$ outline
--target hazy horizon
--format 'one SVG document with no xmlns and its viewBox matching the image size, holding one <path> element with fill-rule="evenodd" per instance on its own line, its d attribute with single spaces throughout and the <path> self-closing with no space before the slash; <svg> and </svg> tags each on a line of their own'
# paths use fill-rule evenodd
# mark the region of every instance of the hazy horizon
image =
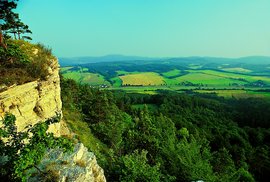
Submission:
<svg viewBox="0 0 270 182">
<path fill-rule="evenodd" d="M 145 58 L 156 59 L 173 58 L 197 58 L 195 57 L 202 58 L 218 58 L 235 59 L 243 58 L 256 57 L 261 57 L 270 58 L 270 55 L 254 55 L 246 56 L 232 57 L 214 56 L 182 56 L 155 56 L 143 56 L 133 55 L 115 54 L 104 54 L 106 55 L 101 55 L 95 56 L 91 55 L 73 56 L 58 56 L 61 58 L 77 58 L 98 57 L 108 57 L 112 56 L 131 57 L 138 57 Z"/>
<path fill-rule="evenodd" d="M 270 1 L 266 0 L 256 1 L 248 0 L 228 1 L 202 0 L 193 1 L 173 0 L 169 1 L 155 0 L 144 1 L 142 0 L 131 1 L 117 0 L 113 1 L 97 0 L 88 1 L 84 0 L 72 1 L 54 0 L 38 1 L 23 0 L 18 3 L 18 11 L 21 16 L 22 21 L 28 24 L 33 33 L 32 37 L 34 42 L 41 42 L 52 48 L 55 55 L 59 57 L 81 57 L 90 56 L 97 57 L 109 55 L 121 55 L 147 57 L 213 57 L 236 58 L 250 56 L 270 56 L 270 13 L 269 9 L 270 5 Z"/>
</svg>

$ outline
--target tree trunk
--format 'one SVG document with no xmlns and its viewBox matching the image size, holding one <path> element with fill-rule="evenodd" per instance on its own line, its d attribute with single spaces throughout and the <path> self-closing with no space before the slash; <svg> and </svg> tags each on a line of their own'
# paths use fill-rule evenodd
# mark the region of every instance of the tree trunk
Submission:
<svg viewBox="0 0 270 182">
<path fill-rule="evenodd" d="M 4 48 L 4 50 L 7 50 L 7 46 L 4 42 L 4 38 L 1 30 L 0 28 L 0 46 Z"/>
<path fill-rule="evenodd" d="M 17 30 L 18 36 L 18 40 L 20 40 L 21 39 L 20 34 L 20 32 L 18 28 Z"/>
</svg>

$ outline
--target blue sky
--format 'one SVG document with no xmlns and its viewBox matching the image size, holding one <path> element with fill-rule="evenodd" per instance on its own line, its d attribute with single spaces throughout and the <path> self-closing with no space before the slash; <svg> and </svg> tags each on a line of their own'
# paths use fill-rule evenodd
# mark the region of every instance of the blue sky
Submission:
<svg viewBox="0 0 270 182">
<path fill-rule="evenodd" d="M 270 0 L 75 0 L 20 0 L 17 9 L 23 22 L 29 25 L 33 33 L 32 37 L 34 42 L 40 42 L 52 48 L 56 56 L 63 57 L 90 56 L 99 56 L 111 54 L 118 54 L 138 56 L 159 57 L 196 56 L 237 57 L 255 55 L 263 55 L 270 56 Z"/>
</svg>

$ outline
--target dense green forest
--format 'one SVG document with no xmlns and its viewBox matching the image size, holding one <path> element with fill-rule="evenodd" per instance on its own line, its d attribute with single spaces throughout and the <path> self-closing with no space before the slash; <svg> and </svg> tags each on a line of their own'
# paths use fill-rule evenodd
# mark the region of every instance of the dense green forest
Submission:
<svg viewBox="0 0 270 182">
<path fill-rule="evenodd" d="M 130 94 L 123 91 L 110 91 L 90 88 L 89 85 L 81 85 L 70 79 L 66 80 L 62 78 L 61 84 L 64 113 L 64 118 L 82 142 L 97 155 L 99 164 L 103 167 L 107 181 L 194 181 L 198 180 L 209 181 L 264 181 L 269 178 L 270 170 L 269 148 L 270 144 L 270 102 L 259 98 L 239 99 L 226 99 L 212 95 L 189 95 L 166 91 L 161 91 L 157 95 Z"/>
</svg>

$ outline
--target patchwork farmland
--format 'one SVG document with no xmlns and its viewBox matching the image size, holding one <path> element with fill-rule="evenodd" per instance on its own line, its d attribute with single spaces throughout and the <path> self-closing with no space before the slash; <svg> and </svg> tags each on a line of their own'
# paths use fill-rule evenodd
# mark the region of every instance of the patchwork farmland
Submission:
<svg viewBox="0 0 270 182">
<path fill-rule="evenodd" d="M 195 93 L 214 94 L 225 97 L 235 97 L 239 98 L 252 97 L 265 97 L 269 98 L 270 82 L 270 72 L 267 71 L 269 66 L 264 66 L 256 65 L 239 67 L 239 65 L 233 66 L 233 64 L 216 64 L 216 65 L 201 63 L 187 64 L 181 63 L 172 63 L 174 64 L 152 62 L 147 64 L 143 62 L 134 64 L 125 62 L 121 63 L 100 63 L 85 65 L 64 67 L 60 69 L 62 74 L 65 78 L 73 79 L 81 83 L 113 90 L 124 90 L 130 93 L 134 93 L 154 94 L 161 90 L 167 90 L 181 92 L 191 91 Z"/>
</svg>

